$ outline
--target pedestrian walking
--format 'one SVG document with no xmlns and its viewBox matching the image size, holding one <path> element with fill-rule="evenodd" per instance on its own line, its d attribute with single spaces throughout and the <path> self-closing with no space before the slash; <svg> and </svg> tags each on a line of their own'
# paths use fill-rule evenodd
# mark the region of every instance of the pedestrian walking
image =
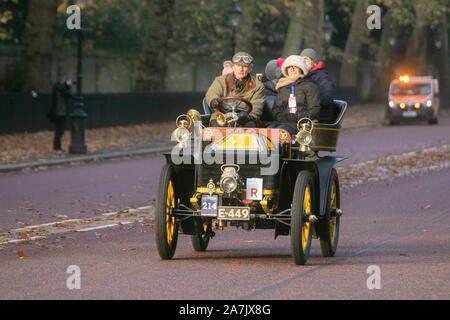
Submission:
<svg viewBox="0 0 450 320">
<path fill-rule="evenodd" d="M 68 114 L 68 107 L 69 101 L 74 95 L 71 87 L 72 85 L 71 80 L 66 80 L 66 76 L 59 76 L 57 83 L 53 86 L 52 95 L 52 105 L 50 110 L 47 115 L 50 121 L 54 123 L 55 127 L 53 145 L 53 149 L 56 151 L 64 151 L 61 146 L 61 139 L 64 133 L 66 124 L 66 118 Z"/>
</svg>

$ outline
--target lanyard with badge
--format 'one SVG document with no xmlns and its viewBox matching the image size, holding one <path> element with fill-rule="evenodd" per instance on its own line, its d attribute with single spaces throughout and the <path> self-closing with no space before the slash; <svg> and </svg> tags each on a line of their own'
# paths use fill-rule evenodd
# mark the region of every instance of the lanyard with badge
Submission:
<svg viewBox="0 0 450 320">
<path fill-rule="evenodd" d="M 290 89 L 290 98 L 289 96 L 288 102 L 289 112 L 295 114 L 297 111 L 297 106 L 295 94 L 294 88 L 294 84 L 291 84 Z"/>
</svg>

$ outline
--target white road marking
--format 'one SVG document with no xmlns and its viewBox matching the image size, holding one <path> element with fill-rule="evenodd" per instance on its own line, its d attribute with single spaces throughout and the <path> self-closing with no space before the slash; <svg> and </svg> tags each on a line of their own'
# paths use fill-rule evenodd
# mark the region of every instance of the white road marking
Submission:
<svg viewBox="0 0 450 320">
<path fill-rule="evenodd" d="M 84 219 L 68 219 L 70 220 L 66 220 L 48 223 L 37 225 L 32 226 L 28 226 L 23 228 L 13 229 L 9 231 L 11 232 L 23 232 L 32 229 L 36 229 L 48 226 L 53 226 L 57 224 L 64 223 L 68 223 L 81 221 Z"/>
<path fill-rule="evenodd" d="M 150 221 L 154 218 L 152 205 L 137 208 L 105 213 L 100 216 L 81 219 L 70 219 L 13 229 L 0 234 L 0 245 L 19 243 L 28 241 L 45 239 L 49 235 L 71 232 L 85 232 L 102 229 L 131 224 L 137 222 L 142 222 L 150 219 Z"/>
<path fill-rule="evenodd" d="M 85 228 L 77 230 L 77 232 L 83 232 L 96 230 L 101 229 L 108 228 L 112 227 L 119 226 L 119 224 L 107 224 L 109 225 L 104 225 L 95 227 Z M 124 223 L 120 223 L 123 225 L 130 224 L 134 222 L 122 222 Z"/>
</svg>

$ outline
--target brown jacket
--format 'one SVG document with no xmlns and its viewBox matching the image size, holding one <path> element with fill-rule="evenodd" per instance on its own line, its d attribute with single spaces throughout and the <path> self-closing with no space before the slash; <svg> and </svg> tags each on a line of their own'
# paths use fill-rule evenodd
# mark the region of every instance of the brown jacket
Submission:
<svg viewBox="0 0 450 320">
<path fill-rule="evenodd" d="M 263 107 L 265 98 L 264 85 L 258 80 L 251 76 L 249 76 L 243 89 L 239 91 L 235 88 L 233 78 L 233 73 L 217 77 L 216 77 L 206 93 L 206 101 L 210 106 L 212 99 L 230 96 L 238 96 L 248 100 L 252 104 L 253 108 L 249 115 L 255 119 L 259 119 L 263 112 Z M 245 103 L 239 103 L 239 107 L 246 109 Z M 210 119 L 215 119 L 216 117 L 214 112 Z"/>
</svg>

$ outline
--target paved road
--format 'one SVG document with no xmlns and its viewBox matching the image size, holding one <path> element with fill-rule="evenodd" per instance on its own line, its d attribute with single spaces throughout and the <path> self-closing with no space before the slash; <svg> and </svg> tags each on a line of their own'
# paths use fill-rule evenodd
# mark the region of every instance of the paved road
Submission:
<svg viewBox="0 0 450 320">
<path fill-rule="evenodd" d="M 247 232 L 230 228 L 217 234 L 206 253 L 196 253 L 192 250 L 189 237 L 181 236 L 174 261 L 161 261 L 156 251 L 153 231 L 147 223 L 126 225 L 113 228 L 51 236 L 45 240 L 14 244 L 0 245 L 0 266 L 2 273 L 0 280 L 0 298 L 13 299 L 60 298 L 181 299 L 379 299 L 449 299 L 449 278 L 450 172 L 446 170 L 424 176 L 400 178 L 388 186 L 382 182 L 366 184 L 342 193 L 343 216 L 338 254 L 333 258 L 321 258 L 318 240 L 313 241 L 312 254 L 306 266 L 295 266 L 290 256 L 289 237 L 283 237 L 273 240 L 273 231 L 259 231 Z M 99 216 L 103 211 L 148 205 L 148 200 L 153 198 L 157 178 L 164 161 L 161 157 L 114 161 L 72 168 L 66 168 L 34 173 L 0 175 L 0 232 L 23 226 L 59 220 L 57 216 L 72 218 Z M 449 143 L 450 119 L 442 119 L 439 126 L 413 125 L 381 128 L 365 132 L 341 134 L 339 154 L 351 157 L 343 165 L 431 145 Z M 71 265 L 78 265 L 81 271 L 81 290 L 68 290 L 66 268 Z M 381 290 L 368 290 L 366 283 L 369 276 L 366 269 L 374 264 L 381 270 Z"/>
<path fill-rule="evenodd" d="M 156 251 L 153 230 L 147 226 L 133 225 L 87 233 L 68 233 L 65 238 L 53 238 L 21 245 L 7 245 L 0 253 L 0 266 L 2 270 L 0 298 L 17 299 L 51 298 L 126 299 L 330 299 L 449 299 L 449 280 L 450 267 L 449 252 L 450 201 L 448 202 L 450 171 L 415 179 L 407 178 L 397 181 L 389 187 L 382 183 L 370 184 L 343 195 L 344 211 L 338 255 L 333 258 L 321 258 L 318 240 L 314 240 L 310 259 L 306 266 L 295 266 L 292 261 L 288 237 L 281 237 L 274 241 L 272 231 L 246 232 L 229 228 L 226 232 L 219 232 L 211 242 L 209 251 L 197 254 L 192 250 L 189 237 L 181 235 L 175 259 L 171 261 L 161 261 Z M 66 268 L 71 265 L 78 265 L 81 271 L 81 290 L 66 289 Z M 368 278 L 367 267 L 377 265 L 381 272 L 381 290 L 368 290 L 366 284 Z M 19 259 L 17 253 L 20 249 L 27 258 Z"/>
<path fill-rule="evenodd" d="M 128 160 L 116 160 L 70 168 L 53 169 L 41 172 L 1 174 L 0 179 L 0 226 L 4 229 L 20 226 L 24 223 L 33 225 L 56 220 L 54 214 L 65 215 L 71 218 L 92 217 L 105 210 L 124 209 L 128 207 L 139 207 L 148 205 L 148 201 L 153 199 L 160 170 L 164 163 L 164 158 L 160 156 Z M 390 154 L 402 153 L 407 151 L 421 149 L 425 146 L 434 146 L 450 143 L 450 118 L 441 118 L 439 126 L 430 126 L 426 124 L 404 125 L 392 127 L 381 127 L 374 130 L 359 132 L 345 132 L 339 137 L 338 154 L 349 158 L 345 161 L 338 166 L 346 166 L 359 161 L 374 159 Z"/>
</svg>

